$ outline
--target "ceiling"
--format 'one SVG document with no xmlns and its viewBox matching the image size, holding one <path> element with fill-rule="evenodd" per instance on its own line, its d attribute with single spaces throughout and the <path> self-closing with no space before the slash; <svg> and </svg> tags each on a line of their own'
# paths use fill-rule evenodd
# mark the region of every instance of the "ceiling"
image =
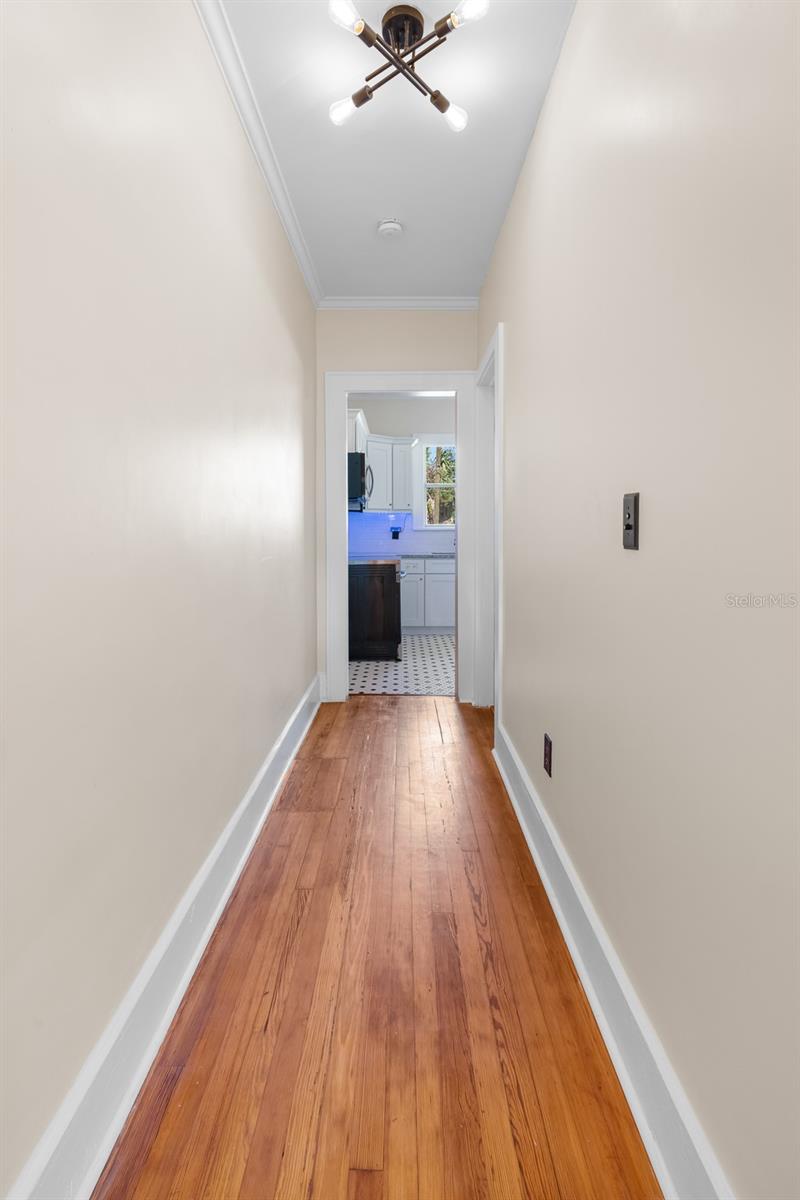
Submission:
<svg viewBox="0 0 800 1200">
<path fill-rule="evenodd" d="M 382 62 L 378 53 L 329 21 L 325 0 L 222 0 L 223 9 L 266 134 L 265 145 L 275 160 L 265 172 L 278 180 L 276 201 L 317 303 L 333 307 L 396 299 L 467 308 L 475 303 L 543 101 L 573 7 L 573 0 L 493 0 L 487 17 L 455 32 L 419 67 L 424 79 L 470 113 L 466 131 L 455 135 L 429 102 L 401 77 L 393 80 L 343 126 L 335 127 L 328 118 L 328 105 L 362 87 L 363 76 Z M 360 0 L 359 13 L 378 31 L 386 1 Z M 386 241 L 375 232 L 379 219 L 397 217 L 406 230 L 401 237 Z M 421 3 L 426 33 L 448 9 L 446 3 Z M 230 59 L 219 55 L 230 82 Z"/>
</svg>

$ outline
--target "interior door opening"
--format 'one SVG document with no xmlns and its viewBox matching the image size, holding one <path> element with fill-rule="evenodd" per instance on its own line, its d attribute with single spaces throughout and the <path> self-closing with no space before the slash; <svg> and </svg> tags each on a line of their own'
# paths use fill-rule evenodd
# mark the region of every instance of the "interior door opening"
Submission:
<svg viewBox="0 0 800 1200">
<path fill-rule="evenodd" d="M 347 394 L 348 513 L 347 554 L 348 693 L 456 696 L 457 628 L 458 465 L 455 392 L 388 392 Z"/>
</svg>

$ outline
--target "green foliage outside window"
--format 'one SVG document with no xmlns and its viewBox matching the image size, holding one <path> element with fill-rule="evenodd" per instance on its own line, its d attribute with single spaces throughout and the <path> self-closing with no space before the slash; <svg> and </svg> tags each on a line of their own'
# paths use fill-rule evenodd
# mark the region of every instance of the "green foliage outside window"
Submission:
<svg viewBox="0 0 800 1200">
<path fill-rule="evenodd" d="M 426 519 L 428 525 L 454 525 L 456 508 L 455 497 L 456 469 L 456 446 L 436 446 L 430 445 L 425 447 Z"/>
</svg>

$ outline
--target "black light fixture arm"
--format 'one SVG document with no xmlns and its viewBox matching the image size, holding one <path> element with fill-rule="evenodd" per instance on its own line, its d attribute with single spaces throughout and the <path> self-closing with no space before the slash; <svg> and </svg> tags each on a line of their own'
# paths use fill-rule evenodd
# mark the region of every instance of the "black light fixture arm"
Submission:
<svg viewBox="0 0 800 1200">
<path fill-rule="evenodd" d="M 357 37 L 369 47 L 374 46 L 378 38 L 377 34 L 366 22 L 360 21 L 360 26 L 357 30 Z"/>
<path fill-rule="evenodd" d="M 376 49 L 386 58 L 388 63 L 394 66 L 396 72 L 401 74 L 421 92 L 430 95 L 433 90 L 400 58 L 378 34 L 375 44 Z"/>
<path fill-rule="evenodd" d="M 355 107 L 358 108 L 371 99 L 375 89 L 370 87 L 369 85 L 365 85 L 362 89 L 353 94 L 351 98 Z"/>
<path fill-rule="evenodd" d="M 445 37 L 441 37 L 434 31 L 407 49 L 401 52 L 398 57 L 405 59 L 412 58 L 412 67 L 418 60 L 443 44 Z M 388 63 L 384 63 L 365 77 L 367 81 L 371 80 L 388 69 Z M 426 49 L 421 51 L 421 47 L 428 45 Z M 428 44 L 435 39 L 433 46 Z"/>
<path fill-rule="evenodd" d="M 377 90 L 396 76 L 402 72 L 395 68 L 376 83 L 370 85 L 373 92 Z M 412 69 L 414 69 L 416 62 L 423 58 L 441 45 L 442 41 L 438 41 L 415 55 Z M 371 80 L 389 70 L 389 63 L 385 63 L 367 76 L 365 80 Z"/>
<path fill-rule="evenodd" d="M 434 89 L 422 78 L 417 69 L 418 62 L 443 44 L 450 33 L 459 28 L 465 20 L 476 19 L 486 11 L 489 0 L 462 0 L 455 9 L 436 22 L 432 31 L 423 37 L 423 15 L 412 5 L 400 4 L 388 10 L 383 19 L 381 34 L 359 17 L 352 0 L 330 0 L 330 9 L 333 19 L 356 34 L 364 44 L 377 50 L 385 62 L 365 76 L 364 87 L 348 98 L 331 106 L 331 120 L 340 125 L 353 110 L 367 102 L 380 87 L 401 74 L 418 91 L 429 99 L 439 112 L 447 115 L 448 124 L 457 132 L 467 125 L 467 114 L 449 101 L 438 89 Z"/>
</svg>

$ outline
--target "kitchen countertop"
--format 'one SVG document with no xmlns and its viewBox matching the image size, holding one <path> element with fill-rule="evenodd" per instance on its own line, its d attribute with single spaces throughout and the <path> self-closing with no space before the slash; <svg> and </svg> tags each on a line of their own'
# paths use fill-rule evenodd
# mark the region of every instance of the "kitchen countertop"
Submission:
<svg viewBox="0 0 800 1200">
<path fill-rule="evenodd" d="M 367 555 L 349 556 L 348 562 L 354 564 L 385 565 L 399 565 L 401 560 L 399 556 L 395 557 L 378 557 Z"/>
<path fill-rule="evenodd" d="M 387 556 L 379 552 L 377 555 L 361 554 L 352 554 L 348 556 L 348 561 L 353 562 L 396 562 L 402 559 L 455 559 L 455 552 L 451 553 L 430 553 L 399 553 L 395 556 Z"/>
</svg>

